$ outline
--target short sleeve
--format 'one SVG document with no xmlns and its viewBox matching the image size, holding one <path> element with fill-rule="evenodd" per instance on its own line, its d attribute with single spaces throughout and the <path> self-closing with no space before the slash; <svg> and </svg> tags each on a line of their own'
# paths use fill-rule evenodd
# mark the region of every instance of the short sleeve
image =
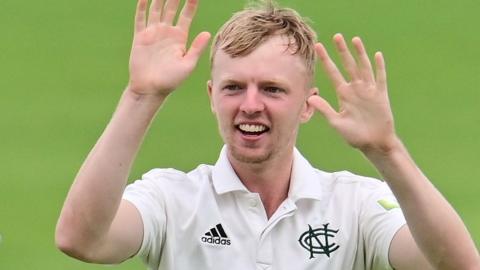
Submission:
<svg viewBox="0 0 480 270">
<path fill-rule="evenodd" d="M 363 203 L 360 218 L 360 228 L 364 243 L 365 259 L 366 269 L 392 269 L 388 258 L 390 245 L 395 234 L 406 222 L 402 212 L 395 197 L 387 185 L 382 182 L 378 182 L 378 186 L 371 192 Z"/>
<path fill-rule="evenodd" d="M 162 250 L 162 243 L 164 240 L 166 226 L 165 199 L 161 186 L 162 179 L 159 176 L 158 170 L 153 170 L 143 175 L 142 180 L 138 180 L 126 187 L 123 196 L 124 199 L 132 203 L 138 210 L 142 218 L 144 230 L 142 245 L 136 256 L 140 257 L 151 269 L 157 269 L 154 267 L 159 265 Z"/>
</svg>

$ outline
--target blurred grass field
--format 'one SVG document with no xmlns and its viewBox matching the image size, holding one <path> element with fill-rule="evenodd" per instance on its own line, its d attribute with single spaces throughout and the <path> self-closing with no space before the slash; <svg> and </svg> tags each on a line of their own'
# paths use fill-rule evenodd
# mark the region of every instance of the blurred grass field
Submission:
<svg viewBox="0 0 480 270">
<path fill-rule="evenodd" d="M 60 210 L 69 187 L 81 163 L 109 120 L 128 78 L 127 71 L 135 1 L 103 0 L 65 1 L 55 0 L 33 1 L 1 0 L 0 5 L 0 249 L 0 269 L 105 269 L 105 267 L 78 262 L 63 255 L 54 247 L 54 228 Z M 480 247 L 480 220 L 478 199 L 480 190 L 480 106 L 480 36 L 478 32 L 480 2 L 472 0 L 450 1 L 443 0 L 403 1 L 374 0 L 346 1 L 279 0 L 281 4 L 295 8 L 303 15 L 310 18 L 321 40 L 332 50 L 331 36 L 338 31 L 350 38 L 357 34 L 362 37 L 371 53 L 380 49 L 386 55 L 390 94 L 398 131 L 418 164 L 462 216 L 476 242 Z M 208 59 L 205 54 L 196 71 L 169 99 L 154 123 L 134 166 L 130 179 L 139 178 L 143 172 L 155 167 L 173 167 L 189 171 L 198 164 L 215 162 L 221 145 L 214 119 L 209 110 L 205 83 L 209 75 Z M 378 176 L 371 165 L 356 151 L 347 146 L 328 126 L 319 115 L 303 127 L 297 145 L 316 167 L 329 171 L 348 170 L 364 175 Z M 235 11 L 244 6 L 245 1 L 235 0 L 218 1 L 203 0 L 191 31 L 195 33 L 205 30 L 213 32 Z M 334 94 L 326 77 L 319 73 L 317 80 L 323 96 L 335 103 Z M 145 269 L 137 258 L 119 266 L 107 267 L 117 269 Z"/>
</svg>

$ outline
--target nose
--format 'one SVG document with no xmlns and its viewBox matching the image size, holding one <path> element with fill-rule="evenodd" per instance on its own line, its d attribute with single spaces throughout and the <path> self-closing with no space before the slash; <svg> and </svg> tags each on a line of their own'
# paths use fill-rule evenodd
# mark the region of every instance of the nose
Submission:
<svg viewBox="0 0 480 270">
<path fill-rule="evenodd" d="M 260 112 L 264 109 L 264 105 L 261 94 L 258 88 L 256 87 L 248 87 L 248 88 L 244 93 L 243 99 L 240 108 L 241 111 L 249 115 L 254 114 Z"/>
</svg>

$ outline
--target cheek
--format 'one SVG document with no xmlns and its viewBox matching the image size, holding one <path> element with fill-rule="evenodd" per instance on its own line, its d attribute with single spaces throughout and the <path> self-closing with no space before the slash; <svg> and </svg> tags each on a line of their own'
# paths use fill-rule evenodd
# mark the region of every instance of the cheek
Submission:
<svg viewBox="0 0 480 270">
<path fill-rule="evenodd" d="M 225 96 L 218 96 L 214 101 L 214 105 L 216 113 L 217 114 L 221 116 L 223 118 L 227 118 L 229 117 L 237 111 L 239 106 L 239 102 L 237 98 Z"/>
<path fill-rule="evenodd" d="M 227 127 L 230 126 L 233 120 L 232 115 L 232 111 L 229 107 L 228 104 L 222 103 L 217 103 L 215 107 L 215 115 L 217 119 L 219 126 L 223 127 Z"/>
<path fill-rule="evenodd" d="M 300 119 L 300 115 L 297 109 L 293 109 L 292 107 L 285 106 L 289 110 L 282 110 L 282 112 L 272 113 L 272 117 L 273 115 L 275 117 L 274 122 L 276 122 L 278 126 L 282 129 L 281 133 L 289 133 L 294 130 L 295 130 L 298 125 L 299 125 Z"/>
<path fill-rule="evenodd" d="M 291 106 L 286 108 L 290 108 L 283 116 L 283 120 L 281 121 L 284 121 L 286 127 L 289 131 L 296 132 L 299 126 L 303 121 L 303 112 L 304 112 L 303 108 L 293 107 L 295 106 Z"/>
</svg>

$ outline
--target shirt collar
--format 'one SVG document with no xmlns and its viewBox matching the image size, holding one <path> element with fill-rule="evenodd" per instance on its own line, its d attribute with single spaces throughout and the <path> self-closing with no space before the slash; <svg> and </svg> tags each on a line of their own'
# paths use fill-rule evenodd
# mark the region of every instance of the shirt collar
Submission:
<svg viewBox="0 0 480 270">
<path fill-rule="evenodd" d="M 321 200 L 321 177 L 305 158 L 301 154 L 295 147 L 294 152 L 293 166 L 288 197 L 294 201 L 296 201 L 303 198 Z M 244 191 L 248 192 L 248 190 L 243 184 L 233 169 L 227 157 L 227 147 L 223 146 L 218 159 L 212 170 L 212 179 L 215 190 L 219 194 L 235 191 Z"/>
<path fill-rule="evenodd" d="M 322 179 L 321 174 L 318 173 L 316 169 L 311 166 L 311 165 L 295 147 L 294 151 L 293 166 L 292 171 L 290 185 L 288 197 L 294 201 L 296 201 L 299 199 L 313 199 L 320 200 L 322 196 L 322 188 L 321 183 Z"/>
<path fill-rule="evenodd" d="M 218 159 L 212 171 L 213 184 L 215 189 L 218 194 L 221 194 L 233 191 L 248 191 L 247 189 L 240 180 L 235 172 L 228 159 L 227 154 L 227 147 L 224 145 L 221 151 Z"/>
</svg>

